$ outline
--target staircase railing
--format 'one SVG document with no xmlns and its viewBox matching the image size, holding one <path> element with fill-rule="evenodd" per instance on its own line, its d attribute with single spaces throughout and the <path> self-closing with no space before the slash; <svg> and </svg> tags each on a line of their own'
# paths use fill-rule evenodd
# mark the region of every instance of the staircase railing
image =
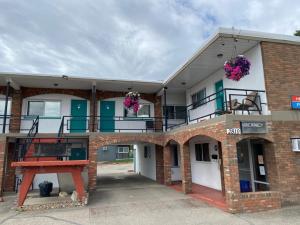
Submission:
<svg viewBox="0 0 300 225">
<path fill-rule="evenodd" d="M 33 121 L 32 127 L 30 129 L 27 135 L 23 144 L 22 145 L 21 150 L 18 155 L 18 161 L 22 160 L 26 156 L 27 152 L 31 145 L 34 138 L 38 132 L 39 124 L 39 116 L 36 116 L 36 117 Z"/>
</svg>

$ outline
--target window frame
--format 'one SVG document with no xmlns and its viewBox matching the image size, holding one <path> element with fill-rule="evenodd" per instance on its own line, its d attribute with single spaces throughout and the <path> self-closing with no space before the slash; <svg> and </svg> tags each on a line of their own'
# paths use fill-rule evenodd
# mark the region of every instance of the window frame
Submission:
<svg viewBox="0 0 300 225">
<path fill-rule="evenodd" d="M 208 143 L 196 143 L 195 146 L 195 161 L 198 162 L 212 162 L 210 154 L 210 144 Z M 203 147 L 206 146 L 205 148 Z M 198 147 L 199 145 L 199 148 Z M 199 150 L 199 153 L 198 151 Z"/>
<path fill-rule="evenodd" d="M 191 95 L 191 101 L 193 106 L 193 110 L 194 109 L 202 105 L 206 104 L 207 100 L 206 98 L 207 98 L 206 88 L 207 87 L 203 88 L 196 92 Z M 204 96 L 204 98 L 203 96 L 200 100 L 200 95 L 202 91 Z"/>
<path fill-rule="evenodd" d="M 129 152 L 129 146 L 118 146 L 118 153 L 123 154 L 128 154 Z M 124 149 L 127 149 L 127 151 L 124 151 Z M 119 150 L 122 149 L 122 151 Z"/>
<path fill-rule="evenodd" d="M 141 103 L 138 105 L 142 106 L 140 105 L 145 105 L 149 106 L 149 115 L 147 116 L 142 116 L 137 113 L 139 112 L 134 113 L 133 116 L 128 116 L 128 108 L 127 110 L 125 106 L 124 108 L 124 112 L 123 114 L 124 118 L 151 118 L 151 104 L 149 103 Z"/>
<path fill-rule="evenodd" d="M 29 110 L 30 112 L 30 103 L 33 102 L 39 102 L 43 103 L 43 115 L 39 115 L 38 116 L 43 117 L 47 117 L 52 118 L 61 117 L 62 104 L 61 100 L 44 100 L 34 99 L 32 100 L 28 100 L 27 104 L 27 108 L 26 115 L 29 116 L 37 116 L 37 115 L 30 115 Z M 54 102 L 59 103 L 59 111 L 58 115 L 53 116 L 49 115 L 45 115 L 46 113 L 46 102 Z"/>
<path fill-rule="evenodd" d="M 166 113 L 165 111 L 167 107 L 168 111 L 167 109 L 167 117 L 169 119 L 179 120 L 182 119 L 180 120 L 185 120 L 187 116 L 187 113 L 185 109 L 185 117 L 183 118 L 178 118 L 178 113 L 176 109 L 176 107 L 182 107 L 186 108 L 186 106 L 182 105 L 168 105 L 165 107 L 163 107 L 163 115 L 165 115 Z M 170 110 L 168 109 L 172 108 L 172 114 L 169 114 Z M 173 116 L 170 116 L 171 115 Z"/>
</svg>

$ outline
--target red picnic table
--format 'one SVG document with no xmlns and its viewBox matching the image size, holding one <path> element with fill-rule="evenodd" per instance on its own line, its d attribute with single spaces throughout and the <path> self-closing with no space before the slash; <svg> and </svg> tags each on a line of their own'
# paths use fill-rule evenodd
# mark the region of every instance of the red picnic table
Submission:
<svg viewBox="0 0 300 225">
<path fill-rule="evenodd" d="M 82 201 L 85 196 L 84 183 L 81 174 L 83 168 L 89 164 L 89 160 L 74 160 L 70 161 L 30 161 L 12 162 L 11 165 L 13 167 L 21 167 L 23 172 L 23 177 L 20 189 L 18 201 L 18 206 L 22 206 L 25 200 L 30 187 L 36 174 L 47 173 L 71 173 L 74 183 L 76 191 L 78 194 L 79 201 Z"/>
</svg>

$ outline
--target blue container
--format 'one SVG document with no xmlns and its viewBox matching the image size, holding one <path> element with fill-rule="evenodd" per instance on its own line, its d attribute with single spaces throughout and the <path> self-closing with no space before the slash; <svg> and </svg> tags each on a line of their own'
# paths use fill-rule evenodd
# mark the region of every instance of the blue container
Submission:
<svg viewBox="0 0 300 225">
<path fill-rule="evenodd" d="M 251 192 L 251 190 L 250 181 L 246 180 L 240 180 L 240 188 L 241 192 Z"/>
</svg>

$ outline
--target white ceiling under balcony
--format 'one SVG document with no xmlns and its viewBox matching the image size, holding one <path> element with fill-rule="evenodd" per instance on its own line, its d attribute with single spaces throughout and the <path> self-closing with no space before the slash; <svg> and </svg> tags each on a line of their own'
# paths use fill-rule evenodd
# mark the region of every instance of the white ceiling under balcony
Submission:
<svg viewBox="0 0 300 225">
<path fill-rule="evenodd" d="M 163 82 L 154 82 L 127 80 L 117 80 L 101 79 L 91 78 L 83 77 L 85 78 L 77 77 L 72 77 L 45 75 L 13 74 L 0 74 L 0 86 L 5 86 L 9 79 L 15 86 L 29 87 L 38 88 L 48 88 L 71 89 L 77 89 L 90 90 L 95 83 L 97 90 L 125 92 L 129 90 L 129 89 L 143 93 L 157 93 L 163 86 Z"/>
<path fill-rule="evenodd" d="M 241 39 L 237 38 L 235 43 L 235 38 L 229 37 L 218 37 L 206 46 L 199 51 L 185 64 L 172 76 L 167 80 L 166 84 L 169 90 L 177 91 L 179 92 L 191 87 L 192 86 L 211 75 L 215 72 L 223 67 L 225 61 L 235 56 L 235 54 L 242 54 L 244 53 L 258 44 L 258 40 L 253 40 Z M 234 50 L 234 46 L 236 46 L 236 53 Z M 223 55 L 218 57 L 219 54 Z"/>
</svg>

